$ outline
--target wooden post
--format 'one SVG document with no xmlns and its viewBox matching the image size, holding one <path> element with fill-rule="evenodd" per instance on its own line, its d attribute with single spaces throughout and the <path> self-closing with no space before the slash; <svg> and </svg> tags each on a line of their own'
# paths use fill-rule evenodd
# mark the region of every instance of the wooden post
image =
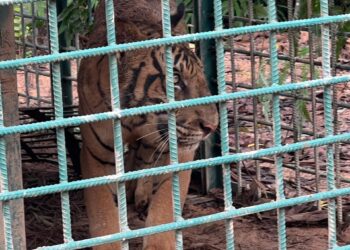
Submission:
<svg viewBox="0 0 350 250">
<path fill-rule="evenodd" d="M 16 74 L 15 68 L 10 70 L 0 70 L 0 79 L 3 103 L 4 119 L 5 126 L 15 125 L 19 125 L 18 98 Z M 13 6 L 0 6 L 0 61 L 12 59 L 16 58 L 15 49 L 14 30 L 13 23 L 14 21 Z M 22 178 L 20 139 L 19 135 L 5 136 L 6 144 L 7 161 L 9 184 L 9 190 L 23 189 Z M 13 241 L 14 249 L 26 249 L 24 212 L 23 199 L 10 201 Z M 4 241 L 3 222 L 0 228 L 0 249 L 3 249 Z M 0 223 L 2 219 L 0 215 Z"/>
</svg>

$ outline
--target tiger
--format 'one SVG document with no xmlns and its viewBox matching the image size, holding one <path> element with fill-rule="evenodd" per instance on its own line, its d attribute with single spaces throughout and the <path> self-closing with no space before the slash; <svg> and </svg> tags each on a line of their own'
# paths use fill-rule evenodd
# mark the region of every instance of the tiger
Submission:
<svg viewBox="0 0 350 250">
<path fill-rule="evenodd" d="M 116 53 L 118 71 L 121 109 L 164 103 L 167 102 L 166 90 L 165 51 L 164 47 L 153 47 Z M 121 118 L 122 142 L 129 147 L 125 157 L 125 171 L 130 171 L 170 164 L 168 140 L 168 112 L 157 112 Z M 159 38 L 163 36 L 161 16 L 161 0 L 114 0 L 117 43 L 124 43 Z M 81 170 L 83 179 L 115 174 L 115 158 L 113 132 L 113 122 L 109 120 L 80 125 L 82 141 L 81 152 Z M 79 115 L 85 115 L 112 111 L 110 86 L 109 59 L 108 54 L 81 59 L 78 76 Z M 178 152 L 178 162 L 194 161 L 195 153 L 200 143 L 218 128 L 218 112 L 215 104 L 175 109 Z M 172 210 L 173 205 L 171 196 L 172 186 L 171 173 L 154 178 L 145 178 L 126 185 L 128 195 L 134 199 L 138 209 L 147 209 L 146 227 L 167 223 L 174 221 Z M 172 45 L 175 101 L 202 97 L 210 95 L 201 61 L 187 44 Z M 95 237 L 113 234 L 119 232 L 118 205 L 116 201 L 116 185 L 108 185 L 88 188 L 83 191 L 88 218 L 90 236 Z M 107 45 L 105 14 L 105 2 L 101 1 L 95 11 L 92 31 L 87 36 L 87 49 Z M 156 249 L 160 250 L 175 249 L 175 232 L 173 231 L 143 237 L 143 249 Z M 177 5 L 175 0 L 170 0 L 172 31 L 173 35 L 184 34 L 186 28 L 183 20 L 185 9 L 183 4 Z M 181 203 L 183 207 L 188 190 L 191 170 L 179 172 Z M 120 241 L 95 247 L 95 250 L 121 249 Z"/>
</svg>

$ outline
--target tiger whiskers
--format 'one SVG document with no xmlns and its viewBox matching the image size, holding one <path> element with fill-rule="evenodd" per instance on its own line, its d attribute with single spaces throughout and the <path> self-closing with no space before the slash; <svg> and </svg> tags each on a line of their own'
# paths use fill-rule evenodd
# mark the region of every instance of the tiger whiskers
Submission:
<svg viewBox="0 0 350 250">
<path fill-rule="evenodd" d="M 160 154 L 165 150 L 163 149 L 162 149 L 167 142 L 168 141 L 168 137 L 165 141 L 164 139 L 169 136 L 168 135 L 167 133 L 163 135 L 161 135 L 153 141 L 156 143 L 158 143 L 162 141 L 162 143 L 158 144 L 158 145 L 155 149 L 152 154 L 149 158 L 148 160 L 151 161 L 153 158 L 156 152 L 158 152 L 158 148 L 159 149 L 161 150 L 159 154 Z"/>
<path fill-rule="evenodd" d="M 169 140 L 169 137 L 167 137 L 167 139 L 163 142 L 162 147 L 160 150 L 160 152 L 155 162 L 152 167 L 156 167 L 159 160 L 161 156 L 162 156 L 167 144 L 168 144 Z"/>
<path fill-rule="evenodd" d="M 162 129 L 151 132 L 136 139 L 136 141 L 137 141 L 149 136 L 159 132 L 167 130 L 167 127 L 166 129 Z"/>
</svg>

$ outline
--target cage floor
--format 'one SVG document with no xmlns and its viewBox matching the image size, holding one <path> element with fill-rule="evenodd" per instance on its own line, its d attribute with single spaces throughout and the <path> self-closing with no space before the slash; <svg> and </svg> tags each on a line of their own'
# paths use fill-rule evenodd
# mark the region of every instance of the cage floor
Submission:
<svg viewBox="0 0 350 250">
<path fill-rule="evenodd" d="M 26 216 L 26 227 L 28 250 L 41 246 L 62 243 L 62 232 L 60 202 L 59 194 L 30 198 L 25 200 Z M 327 249 L 327 217 L 326 210 L 306 212 L 301 211 L 309 209 L 306 205 L 287 210 L 287 217 L 288 249 Z M 235 243 L 238 249 L 277 249 L 277 229 L 276 216 L 273 211 L 235 219 L 234 223 L 235 229 Z M 217 222 L 184 230 L 184 249 L 206 249 L 210 250 L 225 249 L 225 235 L 224 222 Z M 184 218 L 192 218 L 223 211 L 223 203 L 221 190 L 215 190 L 207 196 L 201 196 L 192 192 L 188 197 L 184 209 Z M 58 179 L 56 165 L 48 163 L 24 163 L 24 175 L 26 188 L 57 183 Z M 75 240 L 88 239 L 88 223 L 84 204 L 82 191 L 70 192 L 72 214 L 73 235 Z M 129 208 L 129 220 L 131 228 L 138 228 L 143 227 L 143 217 L 134 211 L 132 205 Z M 345 226 L 339 229 L 338 237 L 341 243 L 350 243 L 350 227 Z M 141 249 L 142 239 L 137 239 L 130 241 L 130 249 Z M 70 169 L 70 179 L 77 179 L 74 170 Z M 244 205 L 237 200 L 237 207 Z"/>
<path fill-rule="evenodd" d="M 287 209 L 287 237 L 288 249 L 327 249 L 327 202 L 321 202 L 322 210 L 318 210 L 314 204 L 307 204 Z M 58 194 L 31 198 L 25 200 L 28 248 L 32 249 L 44 245 L 54 245 L 62 242 L 62 230 L 60 210 L 60 198 Z M 235 239 L 236 249 L 277 249 L 277 225 L 275 212 L 268 212 L 235 219 Z M 262 181 L 258 185 L 265 190 L 266 197 L 257 200 L 255 196 L 256 187 L 252 184 L 256 173 L 253 160 L 242 163 L 243 187 L 242 199 L 235 199 L 235 206 L 249 206 L 259 203 L 271 201 L 274 197 L 274 168 L 273 159 L 268 158 L 260 161 L 260 165 L 262 172 Z M 55 149 L 47 146 L 45 143 L 53 144 L 53 139 L 47 135 L 33 148 L 41 152 L 43 157 L 49 155 L 52 159 L 52 163 L 23 162 L 25 188 L 46 185 L 58 182 L 57 167 L 55 163 Z M 224 222 L 218 222 L 184 230 L 184 241 L 185 249 L 225 249 L 225 235 Z M 214 190 L 210 195 L 200 196 L 193 191 L 187 200 L 184 209 L 184 218 L 191 218 L 223 211 L 223 202 L 221 190 Z M 239 142 L 241 151 L 253 150 L 254 139 L 252 122 L 253 116 L 252 99 L 243 99 L 238 101 L 237 108 L 239 115 Z M 83 195 L 81 191 L 70 192 L 74 240 L 88 239 L 88 226 L 83 199 Z M 251 79 L 249 72 L 251 64 L 249 55 L 237 54 L 235 58 L 235 67 L 236 81 L 239 86 L 238 91 L 245 90 L 244 86 L 250 85 Z M 263 104 L 259 103 L 258 107 L 259 131 L 261 148 L 271 147 L 273 143 L 271 125 L 264 117 Z M 285 172 L 285 190 L 287 197 L 296 197 L 296 183 L 295 172 L 286 168 L 293 167 L 294 155 L 288 153 L 284 156 Z M 338 239 L 340 244 L 350 244 L 350 196 L 343 200 L 344 225 L 338 227 Z M 292 128 L 292 110 L 293 96 L 282 96 L 281 101 L 281 116 L 284 127 Z M 350 144 L 341 144 L 340 162 L 342 177 L 350 179 Z M 315 175 L 301 173 L 301 194 L 315 193 Z M 315 170 L 313 150 L 306 150 L 300 153 L 300 164 L 305 170 Z M 340 125 L 339 132 L 350 131 L 350 109 L 341 107 L 338 111 Z M 315 124 L 319 124 L 318 133 L 324 131 L 323 125 L 322 91 L 317 92 L 316 119 Z M 338 101 L 350 104 L 350 85 L 338 85 Z M 132 228 L 138 228 L 143 226 L 142 216 L 133 211 L 131 205 L 129 213 L 129 221 Z M 256 37 L 256 51 L 268 53 L 268 38 L 261 34 Z M 249 47 L 248 36 L 242 36 L 236 38 L 235 49 L 248 51 Z M 268 80 L 269 67 L 263 63 L 263 59 L 256 57 L 256 72 L 265 71 L 264 77 Z M 288 44 L 285 34 L 278 37 L 280 54 L 288 54 Z M 225 59 L 226 73 L 228 83 L 233 79 L 230 75 L 232 71 L 229 53 L 226 53 Z M 320 148 L 318 152 L 321 172 L 325 173 L 325 148 Z M 286 128 L 283 133 L 283 143 L 293 143 L 293 132 Z M 309 76 L 302 69 L 301 64 L 296 64 L 297 81 Z M 141 249 L 142 239 L 135 239 L 130 242 L 131 249 Z M 235 152 L 234 126 L 230 126 L 230 142 L 232 146 L 232 152 Z M 302 129 L 307 132 L 312 131 L 312 122 L 305 122 Z M 229 120 L 234 121 L 232 103 L 228 103 Z M 299 46 L 305 47 L 307 42 L 306 34 L 302 33 Z M 348 52 L 344 50 L 341 57 L 345 64 L 350 57 Z M 79 178 L 71 166 L 69 172 L 71 180 Z M 237 173 L 233 165 L 232 177 L 233 182 L 237 182 Z M 325 190 L 326 182 L 324 178 L 320 180 L 320 190 Z M 284 62 L 279 66 L 281 71 L 288 70 L 288 64 Z M 304 105 L 311 115 L 311 104 L 308 100 Z M 301 139 L 307 140 L 313 137 L 305 133 Z M 349 73 L 339 70 L 337 74 Z M 27 151 L 25 160 L 31 155 Z M 52 110 L 47 114 L 52 118 Z M 350 46 L 349 40 L 346 48 Z M 306 97 L 311 97 L 309 92 Z M 228 85 L 228 91 L 232 90 Z"/>
</svg>

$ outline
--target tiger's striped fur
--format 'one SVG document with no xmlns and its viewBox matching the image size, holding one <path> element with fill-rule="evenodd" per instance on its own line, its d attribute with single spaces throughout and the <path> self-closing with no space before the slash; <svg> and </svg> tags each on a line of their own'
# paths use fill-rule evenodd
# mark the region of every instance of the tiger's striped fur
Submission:
<svg viewBox="0 0 350 250">
<path fill-rule="evenodd" d="M 118 57 L 119 84 L 122 108 L 136 107 L 167 102 L 166 93 L 164 48 L 151 48 L 120 53 Z M 123 142 L 130 145 L 130 150 L 126 159 L 126 171 L 151 167 L 161 164 L 165 165 L 169 163 L 167 140 L 168 140 L 167 117 L 167 112 L 158 112 L 121 119 L 122 125 Z M 120 0 L 115 2 L 117 12 L 116 21 L 118 43 L 156 38 L 162 36 L 160 17 L 160 0 L 147 0 L 134 1 Z M 78 78 L 79 110 L 81 115 L 111 111 L 108 55 L 104 55 L 81 60 Z M 81 131 L 83 142 L 81 157 L 82 174 L 84 179 L 115 173 L 112 121 L 103 121 L 90 124 L 81 125 Z M 215 104 L 181 109 L 176 111 L 179 154 L 179 162 L 192 160 L 199 143 L 215 130 L 218 124 L 218 116 Z M 184 44 L 173 46 L 175 94 L 177 100 L 181 100 L 211 95 L 205 79 L 201 62 L 190 48 Z M 119 230 L 117 208 L 114 202 L 115 186 L 111 185 L 91 188 L 84 191 L 89 221 L 90 232 L 92 236 L 98 236 L 114 233 Z M 136 202 L 142 203 L 142 198 L 147 197 L 146 205 L 150 201 L 146 222 L 147 226 L 155 225 L 172 221 L 171 180 L 169 175 L 158 178 L 158 187 L 150 202 L 151 192 L 153 185 L 153 179 L 148 178 L 139 181 L 135 191 Z M 89 36 L 89 47 L 104 46 L 107 40 L 100 34 L 105 34 L 104 15 L 104 5 L 103 0 L 95 13 L 95 25 L 93 31 Z M 145 237 L 144 242 L 144 249 L 174 249 L 174 234 L 171 232 Z M 184 202 L 189 183 L 190 171 L 180 173 L 182 202 Z M 172 25 L 175 32 L 183 31 L 183 25 L 179 18 L 172 18 L 178 22 Z M 119 249 L 119 243 L 101 246 L 95 249 Z M 141 8 L 151 8 L 153 10 L 148 9 L 155 20 L 147 19 Z M 138 13 L 136 17 L 121 12 L 119 7 L 130 6 L 125 12 Z M 184 14 L 174 11 L 174 17 Z M 173 8 L 175 1 L 171 1 Z M 126 186 L 131 190 L 132 186 Z M 135 12 L 135 8 L 140 11 Z"/>
</svg>

